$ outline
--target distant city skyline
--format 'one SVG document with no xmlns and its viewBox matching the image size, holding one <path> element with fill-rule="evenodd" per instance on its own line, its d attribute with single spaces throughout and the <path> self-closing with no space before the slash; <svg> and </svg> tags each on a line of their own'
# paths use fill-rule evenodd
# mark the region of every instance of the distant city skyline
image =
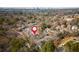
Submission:
<svg viewBox="0 0 79 59">
<path fill-rule="evenodd" d="M 31 7 L 38 8 L 36 7 L 41 8 L 78 8 L 79 6 L 79 1 L 77 0 L 0 0 L 0 7 L 14 7 L 14 8 L 18 7 L 19 9 L 19 7 L 26 8 L 33 8 Z"/>
</svg>

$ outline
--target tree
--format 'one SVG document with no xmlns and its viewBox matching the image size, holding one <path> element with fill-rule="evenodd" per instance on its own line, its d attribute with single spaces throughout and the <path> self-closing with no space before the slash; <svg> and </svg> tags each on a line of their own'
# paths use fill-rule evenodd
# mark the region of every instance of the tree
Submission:
<svg viewBox="0 0 79 59">
<path fill-rule="evenodd" d="M 55 47 L 53 42 L 52 41 L 49 41 L 45 42 L 42 46 L 41 51 L 46 52 L 54 52 L 55 51 Z"/>
<path fill-rule="evenodd" d="M 19 51 L 20 48 L 23 47 L 23 46 L 25 42 L 23 39 L 12 38 L 10 42 L 9 43 L 9 51 L 10 51 L 14 52 Z"/>
<path fill-rule="evenodd" d="M 65 46 L 64 49 L 66 52 L 79 52 L 79 42 L 73 41 L 68 42 Z"/>
</svg>

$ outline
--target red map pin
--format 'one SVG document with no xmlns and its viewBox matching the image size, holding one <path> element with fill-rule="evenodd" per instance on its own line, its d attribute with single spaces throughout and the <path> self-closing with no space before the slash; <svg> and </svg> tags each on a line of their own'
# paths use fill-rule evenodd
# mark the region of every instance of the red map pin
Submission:
<svg viewBox="0 0 79 59">
<path fill-rule="evenodd" d="M 33 34 L 35 35 L 37 31 L 37 26 L 33 26 L 32 29 Z"/>
</svg>

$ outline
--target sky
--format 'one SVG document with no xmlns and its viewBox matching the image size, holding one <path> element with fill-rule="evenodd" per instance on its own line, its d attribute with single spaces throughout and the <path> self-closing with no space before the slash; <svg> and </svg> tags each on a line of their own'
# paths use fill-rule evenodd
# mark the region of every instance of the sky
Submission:
<svg viewBox="0 0 79 59">
<path fill-rule="evenodd" d="M 27 8 L 32 7 L 43 7 L 47 8 L 45 7 L 58 8 L 64 8 L 68 7 L 66 8 L 75 7 L 79 7 L 79 1 L 77 0 L 0 0 L 0 7 L 29 7 Z"/>
</svg>

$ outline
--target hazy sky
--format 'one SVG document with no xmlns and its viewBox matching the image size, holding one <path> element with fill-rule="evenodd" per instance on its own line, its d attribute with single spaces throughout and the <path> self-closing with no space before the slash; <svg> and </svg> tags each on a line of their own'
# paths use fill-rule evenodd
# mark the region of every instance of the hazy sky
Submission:
<svg viewBox="0 0 79 59">
<path fill-rule="evenodd" d="M 79 1 L 77 0 L 0 0 L 0 7 L 56 7 L 54 8 L 59 7 L 79 7 Z"/>
</svg>

